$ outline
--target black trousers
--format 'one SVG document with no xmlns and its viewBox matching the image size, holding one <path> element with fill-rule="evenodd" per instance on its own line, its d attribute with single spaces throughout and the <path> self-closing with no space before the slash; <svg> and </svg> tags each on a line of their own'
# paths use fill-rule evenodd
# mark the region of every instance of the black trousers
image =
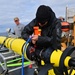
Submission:
<svg viewBox="0 0 75 75">
<path fill-rule="evenodd" d="M 37 58 L 37 60 L 42 60 L 40 59 L 44 60 L 45 63 L 50 63 L 50 56 L 53 51 L 54 50 L 50 47 L 49 47 L 45 49 L 36 49 L 35 51 L 35 55 Z"/>
</svg>

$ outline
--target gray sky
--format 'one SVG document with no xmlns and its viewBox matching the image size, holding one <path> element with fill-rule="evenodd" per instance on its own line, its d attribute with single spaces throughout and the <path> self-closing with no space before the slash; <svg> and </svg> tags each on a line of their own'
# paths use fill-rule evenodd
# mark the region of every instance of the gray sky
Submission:
<svg viewBox="0 0 75 75">
<path fill-rule="evenodd" d="M 75 7 L 75 0 L 0 0 L 0 26 L 13 27 L 13 24 L 15 27 L 15 24 L 13 20 L 13 18 L 17 16 L 18 18 L 19 16 L 20 20 L 23 24 L 27 24 L 29 22 L 33 19 L 35 18 L 36 11 L 40 4 L 41 5 L 45 5 L 43 4 L 50 6 L 54 11 L 57 17 L 61 16 L 65 17 L 66 10 L 66 6 L 69 7 Z"/>
</svg>

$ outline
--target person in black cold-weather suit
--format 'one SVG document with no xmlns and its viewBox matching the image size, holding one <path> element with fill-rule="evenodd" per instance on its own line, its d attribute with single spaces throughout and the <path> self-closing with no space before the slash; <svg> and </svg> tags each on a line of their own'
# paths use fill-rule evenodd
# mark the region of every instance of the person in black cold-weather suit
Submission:
<svg viewBox="0 0 75 75">
<path fill-rule="evenodd" d="M 36 14 L 36 18 L 32 20 L 29 24 L 25 26 L 24 30 L 22 31 L 22 35 L 21 33 L 23 39 L 27 40 L 28 39 L 30 35 L 32 35 L 34 31 L 33 27 L 36 26 L 38 26 L 41 30 L 41 36 L 35 35 L 33 35 L 31 41 L 31 45 L 36 45 L 36 55 L 38 58 L 38 54 L 39 56 L 41 50 L 44 50 L 43 54 L 41 56 L 43 60 L 48 59 L 49 59 L 49 56 L 52 51 L 56 49 L 61 49 L 61 25 L 60 21 L 56 18 L 55 14 L 52 9 L 48 6 L 44 5 L 40 5 L 37 10 Z M 46 61 L 47 63 L 50 61 Z"/>
</svg>

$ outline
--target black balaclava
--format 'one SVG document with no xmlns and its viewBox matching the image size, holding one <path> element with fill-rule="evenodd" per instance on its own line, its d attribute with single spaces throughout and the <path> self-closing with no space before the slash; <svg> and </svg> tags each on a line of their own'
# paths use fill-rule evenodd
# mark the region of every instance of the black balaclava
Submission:
<svg viewBox="0 0 75 75">
<path fill-rule="evenodd" d="M 37 9 L 36 15 L 36 18 L 37 22 L 43 23 L 47 21 L 52 22 L 53 22 L 53 21 L 55 17 L 56 19 L 55 14 L 49 6 L 42 5 L 38 7 L 40 8 Z"/>
</svg>

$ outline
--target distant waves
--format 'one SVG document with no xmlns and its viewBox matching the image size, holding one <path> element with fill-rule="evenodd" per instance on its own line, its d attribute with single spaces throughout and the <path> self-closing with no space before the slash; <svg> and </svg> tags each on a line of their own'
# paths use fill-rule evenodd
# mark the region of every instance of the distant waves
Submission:
<svg viewBox="0 0 75 75">
<path fill-rule="evenodd" d="M 1 31 L 0 36 L 6 36 L 9 35 L 5 32 L 2 32 Z"/>
</svg>

